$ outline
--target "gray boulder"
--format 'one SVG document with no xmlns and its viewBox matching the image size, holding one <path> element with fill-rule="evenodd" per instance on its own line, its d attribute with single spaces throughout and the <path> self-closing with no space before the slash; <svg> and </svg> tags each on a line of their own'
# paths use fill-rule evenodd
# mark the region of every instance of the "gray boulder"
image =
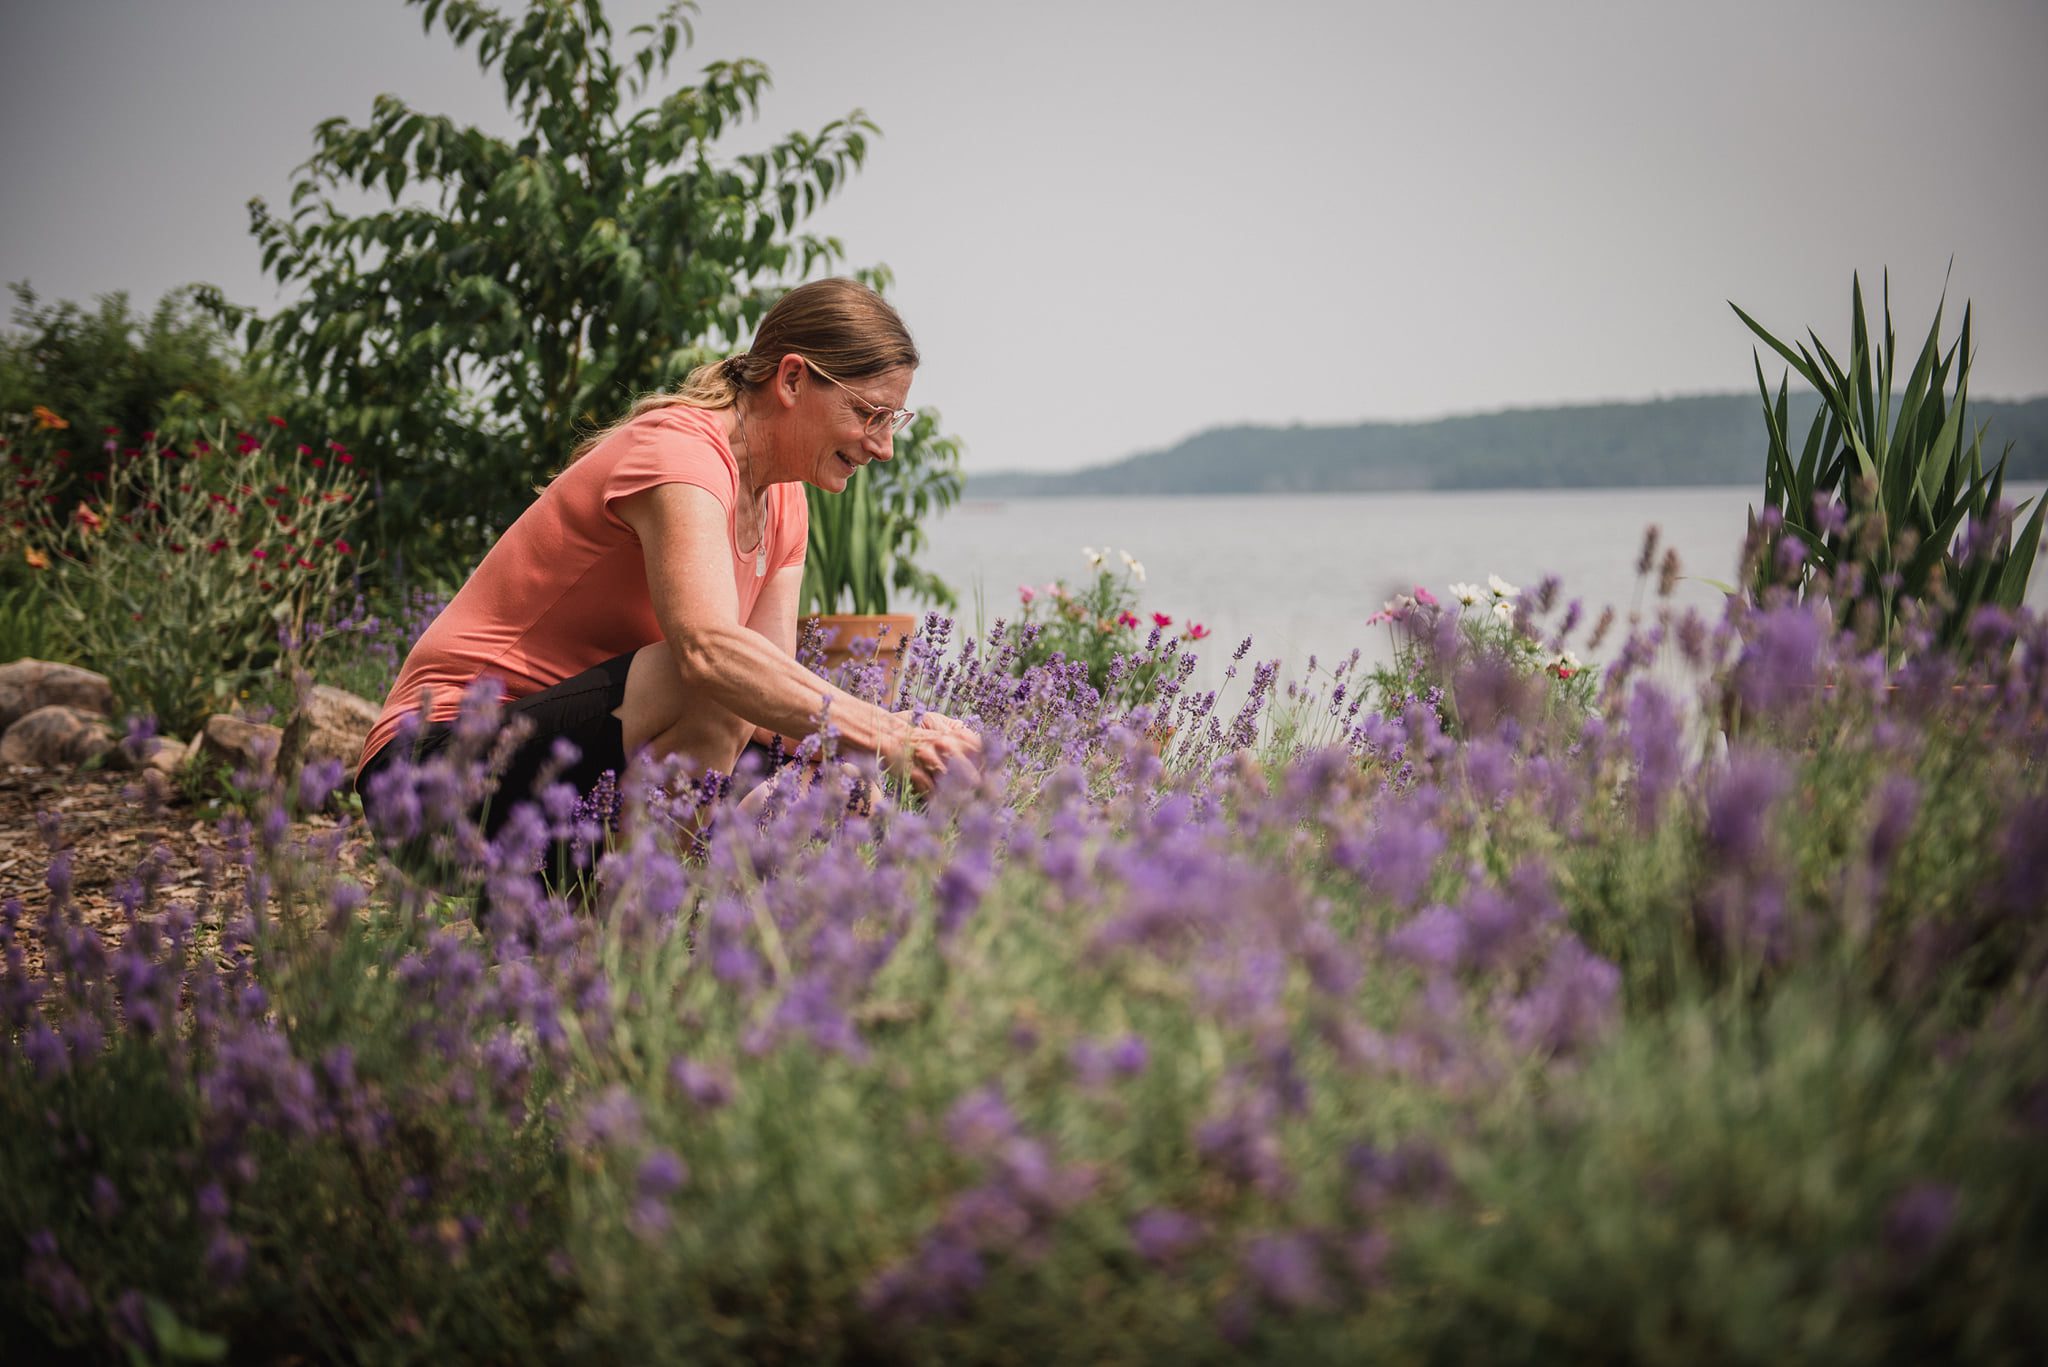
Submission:
<svg viewBox="0 0 2048 1367">
<path fill-rule="evenodd" d="M 48 768 L 72 768 L 110 753 L 117 743 L 111 727 L 102 716 L 81 708 L 56 703 L 38 708 L 10 724 L 0 738 L 0 764 L 34 766 Z"/>
<path fill-rule="evenodd" d="M 63 705 L 104 716 L 113 713 L 114 699 L 110 681 L 101 674 L 71 665 L 24 658 L 0 666 L 0 732 L 31 713 L 46 706 Z"/>
<path fill-rule="evenodd" d="M 190 748 L 196 759 L 222 761 L 235 771 L 245 771 L 267 778 L 272 774 L 283 733 L 279 727 L 256 723 L 225 714 L 216 714 L 208 718 L 202 731 Z"/>
<path fill-rule="evenodd" d="M 344 690 L 319 684 L 310 690 L 305 705 L 306 734 L 303 759 L 337 759 L 351 772 L 355 768 L 364 743 L 382 711 L 379 705 Z"/>
</svg>

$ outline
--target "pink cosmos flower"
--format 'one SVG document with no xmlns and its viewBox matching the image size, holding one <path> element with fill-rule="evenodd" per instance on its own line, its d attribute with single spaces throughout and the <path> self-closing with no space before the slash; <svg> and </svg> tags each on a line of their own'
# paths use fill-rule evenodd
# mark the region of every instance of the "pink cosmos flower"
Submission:
<svg viewBox="0 0 2048 1367">
<path fill-rule="evenodd" d="M 1129 610 L 1124 610 L 1119 613 L 1116 624 L 1121 627 L 1134 628 L 1141 624 L 1140 618 Z"/>
<path fill-rule="evenodd" d="M 1210 633 L 1206 626 L 1198 622 L 1189 624 L 1186 634 L 1188 639 L 1198 641 L 1207 637 Z"/>
<path fill-rule="evenodd" d="M 1156 612 L 1152 614 L 1152 621 L 1155 626 L 1163 629 L 1172 625 L 1172 618 L 1165 614 Z"/>
<path fill-rule="evenodd" d="M 1417 585 L 1414 589 L 1414 596 L 1418 602 L 1434 607 L 1439 606 L 1439 600 L 1428 590 L 1424 586 Z"/>
<path fill-rule="evenodd" d="M 1030 604 L 1037 597 L 1037 590 L 1029 585 L 1019 585 L 1018 590 L 1020 601 L 1025 604 Z"/>
</svg>

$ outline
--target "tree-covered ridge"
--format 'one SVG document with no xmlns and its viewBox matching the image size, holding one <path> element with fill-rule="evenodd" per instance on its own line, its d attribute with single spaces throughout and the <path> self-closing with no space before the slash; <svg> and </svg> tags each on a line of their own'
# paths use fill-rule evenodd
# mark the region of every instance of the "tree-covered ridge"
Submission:
<svg viewBox="0 0 2048 1367">
<path fill-rule="evenodd" d="M 1768 437 L 1755 394 L 1729 394 L 1477 414 L 1416 423 L 1372 422 L 1345 426 L 1233 427 L 1205 431 L 1170 448 L 1064 474 L 976 473 L 969 476 L 970 497 L 1008 497 L 1095 494 L 1260 493 L 1546 487 L 1682 486 L 1760 483 Z M 2021 481 L 2048 480 L 2048 396 L 2022 401 L 1971 400 L 1967 419 L 1984 427 L 1987 464 L 2011 443 L 2008 478 Z M 1790 396 L 1791 430 L 1803 434 L 1817 406 L 1808 393 Z"/>
</svg>

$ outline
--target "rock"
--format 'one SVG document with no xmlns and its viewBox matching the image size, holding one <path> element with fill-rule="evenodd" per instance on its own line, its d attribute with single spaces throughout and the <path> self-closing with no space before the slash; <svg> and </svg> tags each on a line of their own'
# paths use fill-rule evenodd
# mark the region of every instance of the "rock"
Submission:
<svg viewBox="0 0 2048 1367">
<path fill-rule="evenodd" d="M 174 774 L 187 757 L 188 749 L 186 743 L 175 737 L 150 736 L 133 747 L 125 740 L 118 743 L 108 756 L 108 767 L 123 770 L 155 770 L 168 776 Z"/>
<path fill-rule="evenodd" d="M 212 759 L 226 763 L 232 770 L 251 772 L 266 778 L 271 775 L 282 736 L 280 728 L 222 714 L 216 714 L 208 718 L 201 733 L 190 746 L 193 756 L 202 760 Z"/>
<path fill-rule="evenodd" d="M 105 716 L 113 713 L 114 701 L 112 687 L 106 676 L 74 666 L 25 658 L 0 666 L 0 732 L 43 706 L 62 705 Z"/>
<path fill-rule="evenodd" d="M 59 704 L 40 707 L 13 722 L 0 737 L 0 764 L 29 765 L 47 768 L 72 768 L 102 756 L 115 748 L 116 739 L 103 716 L 82 708 Z"/>
<path fill-rule="evenodd" d="M 191 748 L 187 742 L 174 737 L 158 737 L 154 746 L 148 750 L 141 767 L 146 771 L 154 771 L 172 779 L 190 756 Z"/>
<path fill-rule="evenodd" d="M 337 759 L 352 773 L 369 733 L 381 714 L 381 706 L 342 689 L 319 684 L 311 689 L 306 702 L 307 730 L 303 760 Z"/>
</svg>

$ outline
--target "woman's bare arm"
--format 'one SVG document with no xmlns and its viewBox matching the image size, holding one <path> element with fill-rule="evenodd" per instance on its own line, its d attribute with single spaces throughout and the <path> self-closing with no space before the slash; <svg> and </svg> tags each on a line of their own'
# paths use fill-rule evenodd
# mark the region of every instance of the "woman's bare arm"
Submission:
<svg viewBox="0 0 2048 1367">
<path fill-rule="evenodd" d="M 706 490 L 686 484 L 665 484 L 617 502 L 614 509 L 642 541 L 653 607 L 685 685 L 738 716 L 788 736 L 804 736 L 815 728 L 820 709 L 829 702 L 832 723 L 846 744 L 881 756 L 923 788 L 953 761 L 973 761 L 981 746 L 970 730 L 939 725 L 916 726 L 817 677 L 761 633 L 739 623 L 724 507 Z"/>
</svg>

